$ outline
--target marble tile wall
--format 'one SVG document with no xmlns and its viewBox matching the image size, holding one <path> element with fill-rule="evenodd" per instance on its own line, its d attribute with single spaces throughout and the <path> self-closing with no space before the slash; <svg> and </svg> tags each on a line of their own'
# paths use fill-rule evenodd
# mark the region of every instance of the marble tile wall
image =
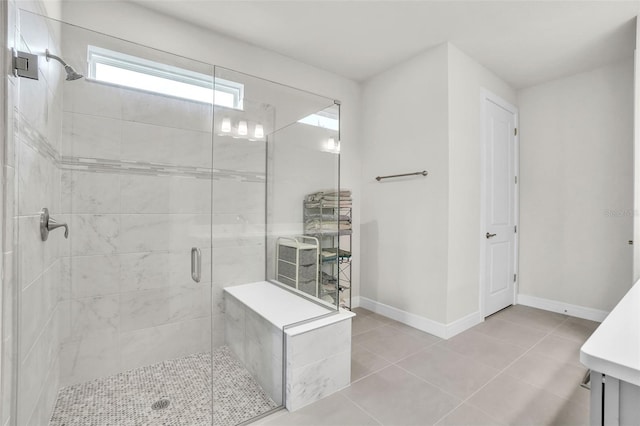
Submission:
<svg viewBox="0 0 640 426">
<path fill-rule="evenodd" d="M 264 279 L 264 143 L 244 141 L 212 134 L 212 106 L 83 80 L 64 86 L 62 146 L 62 210 L 69 219 L 71 228 L 69 256 L 62 261 L 69 280 L 70 337 L 63 344 L 61 360 L 61 379 L 64 386 L 200 351 L 224 344 L 224 308 L 222 288 Z M 101 39 L 93 33 L 84 34 L 73 28 L 73 39 L 63 38 L 65 51 L 86 51 L 87 39 L 96 46 L 105 41 L 111 49 L 133 54 L 128 43 Z M 190 247 L 199 247 L 202 252 L 202 279 L 199 284 L 192 281 L 190 271 Z M 174 58 L 168 55 L 164 60 L 171 64 Z"/>
<path fill-rule="evenodd" d="M 62 208 L 71 223 L 70 255 L 62 259 L 69 281 L 70 336 L 63 344 L 61 362 L 62 385 L 69 385 L 197 352 L 211 350 L 211 130 L 211 107 L 82 80 L 66 86 L 63 119 L 63 137 Z M 190 275 L 190 247 L 202 248 L 203 276 L 200 283 L 193 282 Z"/>
<path fill-rule="evenodd" d="M 226 315 L 225 330 L 225 339 L 228 346 L 237 358 L 251 374 L 271 399 L 279 405 L 283 403 L 283 331 L 260 316 L 251 309 L 228 293 L 225 296 Z"/>
<path fill-rule="evenodd" d="M 351 374 L 351 317 L 338 322 L 300 334 L 292 335 L 287 334 L 286 375 L 286 406 L 288 410 L 294 411 L 349 386 Z"/>
<path fill-rule="evenodd" d="M 59 235 L 55 235 L 46 243 L 41 241 L 38 228 L 39 212 L 42 207 L 48 207 L 54 217 L 60 218 L 60 170 L 58 166 L 62 120 L 62 67 L 52 66 L 40 56 L 39 67 L 39 80 L 18 79 L 9 75 L 7 86 L 8 133 L 3 167 L 5 191 L 4 221 L 3 286 L 2 424 L 45 424 L 53 406 L 59 385 L 59 351 L 66 332 L 65 313 L 62 303 L 65 293 L 61 259 L 67 247 Z M 46 48 L 59 52 L 60 33 L 57 25 L 27 11 L 20 11 L 14 1 L 8 3 L 8 46 L 40 55 Z M 43 5 L 38 2 L 21 2 L 19 7 L 38 13 L 44 13 Z M 17 382 L 13 382 L 12 373 L 18 370 Z M 12 412 L 12 405 L 17 397 L 17 411 Z M 20 340 L 13 328 L 19 325 Z"/>
</svg>

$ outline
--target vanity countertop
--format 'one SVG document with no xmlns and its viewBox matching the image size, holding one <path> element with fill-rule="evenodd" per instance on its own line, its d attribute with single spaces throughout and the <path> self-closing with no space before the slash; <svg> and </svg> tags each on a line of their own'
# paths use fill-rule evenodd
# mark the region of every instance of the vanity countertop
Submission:
<svg viewBox="0 0 640 426">
<path fill-rule="evenodd" d="M 611 312 L 581 348 L 580 355 L 581 362 L 590 369 L 636 385 L 640 387 L 640 279 L 629 291 Z"/>
</svg>

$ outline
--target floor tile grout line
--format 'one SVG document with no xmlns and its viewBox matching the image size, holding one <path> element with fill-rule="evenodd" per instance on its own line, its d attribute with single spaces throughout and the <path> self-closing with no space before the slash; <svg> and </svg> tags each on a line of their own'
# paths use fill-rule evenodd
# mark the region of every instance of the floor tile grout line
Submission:
<svg viewBox="0 0 640 426">
<path fill-rule="evenodd" d="M 467 399 L 460 397 L 449 392 L 434 383 L 432 383 L 426 379 L 417 375 L 406 369 L 398 365 L 397 367 L 428 384 L 434 387 L 440 391 L 455 398 L 461 401 L 454 407 L 437 420 L 434 424 L 436 425 L 446 418 L 449 415 L 462 406 L 467 403 Z M 494 420 L 498 420 L 484 411 L 473 405 L 470 406 L 477 409 L 481 411 L 489 417 Z M 496 376 L 491 378 L 488 383 L 492 381 L 496 377 L 501 373 L 497 373 Z"/>
<path fill-rule="evenodd" d="M 470 404 L 468 404 L 472 408 L 477 410 L 484 414 L 494 422 L 493 424 L 502 426 L 506 426 L 507 425 L 503 423 L 485 410 Z M 434 425 L 436 426 L 440 424 L 445 418 L 451 414 L 456 410 L 466 404 L 465 400 L 449 412 L 439 419 L 438 420 Z"/>
<path fill-rule="evenodd" d="M 383 360 L 388 363 L 388 364 L 374 371 L 369 373 L 364 376 L 353 381 L 350 383 L 352 384 L 372 375 L 382 370 L 390 365 L 393 365 L 393 363 L 384 358 L 378 354 L 360 345 L 358 345 L 359 349 L 361 349 Z"/>
<path fill-rule="evenodd" d="M 454 397 L 460 400 L 459 404 L 457 405 L 435 422 L 435 425 L 439 423 L 454 411 L 466 403 L 468 399 L 477 392 L 473 392 L 470 396 L 466 398 L 455 395 L 448 391 L 422 377 L 421 377 L 399 365 L 393 364 L 396 366 L 406 372 L 430 385 L 435 387 L 442 392 L 446 394 Z M 499 375 L 501 374 L 501 371 L 498 371 L 495 376 L 491 377 L 487 382 L 487 383 L 477 390 L 482 389 L 485 385 L 492 381 Z M 478 409 L 493 419 L 493 416 L 487 413 L 483 410 L 477 407 L 473 406 L 474 408 Z M 472 357 L 464 357 L 470 359 Z M 450 350 L 446 348 L 442 349 Z"/>
<path fill-rule="evenodd" d="M 424 350 L 425 350 L 430 347 L 435 345 L 438 342 L 435 342 L 431 343 L 426 346 L 420 348 L 395 361 L 390 360 L 379 354 L 375 354 L 382 358 L 386 361 L 390 363 L 392 365 L 398 362 L 400 362 L 412 356 L 416 355 Z"/>
<path fill-rule="evenodd" d="M 506 365 L 503 369 L 498 371 L 498 373 L 465 399 L 456 407 L 439 419 L 436 423 L 440 422 L 458 408 L 467 403 L 474 408 L 483 412 L 485 411 L 468 401 L 485 388 L 514 364 L 528 353 L 543 340 L 549 336 L 558 328 L 568 320 L 566 317 L 562 322 L 552 329 L 523 353 L 517 357 L 510 363 Z M 465 354 L 460 354 L 470 359 L 473 359 Z M 504 340 L 498 339 L 491 337 L 494 339 L 504 342 L 507 342 Z M 534 385 L 535 388 L 545 390 Z M 490 337 L 488 334 L 484 336 Z M 521 381 L 525 384 L 527 382 Z"/>
<path fill-rule="evenodd" d="M 381 323 L 382 324 L 373 327 L 364 331 L 354 334 L 352 334 L 352 337 L 355 337 L 372 331 L 383 327 L 387 325 L 389 325 L 388 324 L 377 321 Z"/>
<path fill-rule="evenodd" d="M 544 311 L 546 315 L 546 313 L 550 313 L 560 315 L 564 317 L 558 324 L 559 325 L 568 319 L 572 317 L 569 315 L 551 311 L 547 311 L 536 308 L 530 308 L 532 309 Z M 521 325 L 527 327 L 534 328 L 536 328 L 531 326 L 514 321 L 507 319 L 501 318 L 500 316 L 496 316 L 495 319 L 499 319 L 503 321 L 505 321 L 516 324 Z M 498 314 L 503 311 L 499 311 L 486 318 L 490 318 L 497 314 Z M 517 305 L 512 305 L 509 307 L 504 309 L 507 309 L 514 306 L 519 306 Z M 545 330 L 540 330 L 543 331 L 547 331 Z M 527 305 L 523 305 L 521 306 L 525 306 Z M 554 326 L 554 328 L 556 327 L 558 326 Z M 513 314 L 516 315 L 518 314 Z"/>
<path fill-rule="evenodd" d="M 525 352 L 505 367 L 505 369 L 499 372 L 498 375 L 504 374 L 508 375 L 514 379 L 546 392 L 551 395 L 555 396 L 571 403 L 575 403 L 571 399 L 558 395 L 543 388 L 537 385 L 513 376 L 506 372 L 511 366 L 531 352 L 534 356 L 537 352 L 532 352 L 535 347 L 548 337 L 562 337 L 552 334 L 558 329 L 565 323 L 570 321 L 571 316 L 568 316 L 546 335 L 532 346 Z M 541 354 L 540 356 L 550 359 L 554 361 L 569 365 L 573 365 L 573 364 L 547 357 Z M 563 338 L 566 340 L 572 342 L 576 342 L 575 340 Z M 495 377 L 494 378 L 489 381 L 493 381 Z"/>
<path fill-rule="evenodd" d="M 490 321 L 497 321 L 506 323 L 518 326 L 518 327 L 522 327 L 526 329 L 537 331 L 545 333 L 549 331 L 549 327 L 542 328 L 524 324 L 506 319 L 496 317 Z M 551 328 L 551 329 L 555 330 L 559 325 L 563 324 L 566 320 L 566 318 L 565 318 L 556 325 Z"/>
<path fill-rule="evenodd" d="M 472 407 L 482 412 L 492 419 L 497 420 L 491 415 L 480 408 L 470 403 L 469 400 L 491 383 L 499 376 L 506 373 L 509 368 L 529 353 L 540 343 L 545 339 L 550 336 L 565 323 L 569 322 L 571 316 L 566 316 L 555 327 L 545 330 L 497 318 L 501 321 L 537 331 L 545 333 L 541 338 L 536 341 L 521 354 L 503 368 L 498 370 L 496 374 L 483 385 L 467 397 L 462 399 L 458 405 L 437 420 L 436 424 L 439 423 L 454 411 L 467 403 Z M 445 349 L 448 349 L 441 345 L 448 340 L 443 340 L 434 342 L 415 352 L 404 357 L 397 361 L 393 362 L 361 346 L 360 347 L 375 355 L 379 356 L 386 361 L 399 368 L 407 373 L 432 386 L 444 393 L 459 399 L 461 397 L 454 395 L 438 386 L 402 367 L 398 363 L 427 349 L 438 344 Z M 548 393 L 561 399 L 571 403 L 571 400 L 549 392 L 537 386 L 509 375 L 510 377 Z M 487 334 L 476 332 L 484 337 L 488 337 L 501 342 L 505 342 L 520 348 L 524 347 L 516 345 L 507 340 L 497 338 Z M 409 335 L 391 324 L 384 323 L 372 329 L 380 328 L 388 325 L 396 329 L 406 335 Z M 386 366 L 359 379 L 356 382 L 379 372 L 390 366 Z M 553 335 L 564 340 L 573 341 L 572 339 Z M 474 359 L 466 354 L 458 354 L 469 359 Z M 489 367 L 495 368 L 493 365 Z"/>
<path fill-rule="evenodd" d="M 357 383 L 358 382 L 375 374 L 387 368 L 394 364 L 388 364 L 359 378 L 351 382 L 351 384 Z"/>
<path fill-rule="evenodd" d="M 464 398 L 456 395 L 446 390 L 424 378 L 399 365 L 395 364 L 394 365 L 394 366 L 404 371 L 414 377 L 434 387 L 444 393 L 448 395 L 453 397 L 458 400 L 464 400 Z"/>
<path fill-rule="evenodd" d="M 386 327 L 390 327 L 405 335 L 410 337 L 414 337 L 409 332 L 402 330 L 402 328 L 396 326 L 390 322 L 384 322 L 373 319 L 381 324 L 369 329 L 356 334 L 352 335 L 353 337 L 357 336 L 382 328 Z M 430 336 L 433 336 L 432 334 L 426 332 L 416 328 L 400 322 L 396 321 L 400 324 L 404 326 L 412 328 L 419 332 L 423 333 Z M 391 318 L 388 318 L 392 321 L 395 321 Z M 381 314 L 376 314 L 379 315 Z M 367 316 L 369 315 L 364 315 Z M 389 317 L 384 317 L 387 318 Z M 437 343 L 439 342 L 434 342 Z"/>
<path fill-rule="evenodd" d="M 468 403 L 475 408 L 481 409 L 468 401 L 495 380 L 499 376 L 504 373 L 513 365 L 522 358 L 530 352 L 543 340 L 548 337 L 563 324 L 569 319 L 565 318 L 564 320 L 540 339 L 527 350 L 519 356 L 515 358 L 512 362 L 508 364 L 501 370 L 495 376 L 464 400 L 463 403 Z M 529 385 L 548 393 L 551 395 L 557 396 L 537 386 Z M 513 379 L 523 382 L 528 385 L 528 383 L 516 378 Z M 565 398 L 558 397 L 562 399 L 571 402 Z"/>
<path fill-rule="evenodd" d="M 433 342 L 422 348 L 403 357 L 396 361 L 387 361 L 391 363 L 392 364 L 396 364 L 403 361 L 424 351 L 437 345 L 438 342 Z"/>
<path fill-rule="evenodd" d="M 346 394 L 344 392 L 340 392 L 341 395 L 349 401 L 366 414 L 379 424 L 379 425 L 383 426 L 385 424 L 382 422 L 376 417 L 359 404 L 352 399 Z"/>
</svg>

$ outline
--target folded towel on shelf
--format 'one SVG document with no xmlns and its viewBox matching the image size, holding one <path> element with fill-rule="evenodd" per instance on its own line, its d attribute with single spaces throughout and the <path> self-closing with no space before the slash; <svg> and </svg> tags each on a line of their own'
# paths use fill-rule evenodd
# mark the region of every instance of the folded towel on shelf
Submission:
<svg viewBox="0 0 640 426">
<path fill-rule="evenodd" d="M 327 196 L 335 196 L 339 195 L 342 197 L 351 197 L 352 192 L 350 191 L 352 190 L 342 190 L 340 191 L 324 191 L 324 194 Z"/>
<path fill-rule="evenodd" d="M 340 197 L 326 196 L 322 198 L 323 201 L 328 202 L 339 202 L 337 201 L 344 202 L 352 202 L 352 198 L 350 197 Z"/>
<path fill-rule="evenodd" d="M 328 222 L 312 221 L 305 224 L 305 229 L 308 231 L 330 231 L 347 230 L 351 230 L 352 226 L 350 222 Z"/>
<path fill-rule="evenodd" d="M 349 200 L 347 201 L 342 200 L 338 203 L 337 201 L 332 201 L 321 200 L 317 201 L 308 201 L 306 205 L 307 208 L 321 208 L 351 207 L 353 202 Z"/>
<path fill-rule="evenodd" d="M 307 213 L 308 218 L 307 221 L 312 220 L 334 221 L 337 219 L 337 220 L 350 222 L 351 221 L 351 217 L 347 215 L 339 215 L 336 219 L 336 215 L 331 213 Z"/>
<path fill-rule="evenodd" d="M 322 262 L 329 262 L 334 261 L 338 258 L 336 255 L 336 249 L 334 248 L 329 248 L 327 249 L 322 251 L 321 254 L 321 258 Z M 348 251 L 344 250 L 340 250 L 339 254 L 340 253 L 339 257 L 340 261 L 348 259 L 351 257 L 351 253 Z"/>
<path fill-rule="evenodd" d="M 325 272 L 322 272 L 321 277 L 321 283 L 324 285 L 336 285 L 337 283 L 337 278 Z"/>
<path fill-rule="evenodd" d="M 336 253 L 337 251 L 339 257 L 342 258 L 350 258 L 351 256 L 351 252 L 347 250 L 340 249 L 334 248 L 326 248 L 321 251 L 322 260 L 332 260 L 336 258 Z"/>
<path fill-rule="evenodd" d="M 323 200 L 326 201 L 336 201 L 340 200 L 340 202 L 347 201 L 352 201 L 351 196 L 351 191 L 347 190 L 335 191 L 330 190 L 326 191 L 319 191 L 315 193 L 309 194 L 305 197 L 307 202 L 314 202 Z"/>
</svg>

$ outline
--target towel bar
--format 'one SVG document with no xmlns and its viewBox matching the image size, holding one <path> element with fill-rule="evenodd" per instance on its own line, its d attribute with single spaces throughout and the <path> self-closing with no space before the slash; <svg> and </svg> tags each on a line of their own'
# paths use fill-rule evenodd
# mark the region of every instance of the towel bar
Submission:
<svg viewBox="0 0 640 426">
<path fill-rule="evenodd" d="M 378 176 L 375 178 L 377 181 L 381 181 L 383 179 L 401 177 L 417 175 L 427 176 L 429 172 L 425 171 L 416 172 L 403 174 L 394 175 L 382 176 Z"/>
</svg>

